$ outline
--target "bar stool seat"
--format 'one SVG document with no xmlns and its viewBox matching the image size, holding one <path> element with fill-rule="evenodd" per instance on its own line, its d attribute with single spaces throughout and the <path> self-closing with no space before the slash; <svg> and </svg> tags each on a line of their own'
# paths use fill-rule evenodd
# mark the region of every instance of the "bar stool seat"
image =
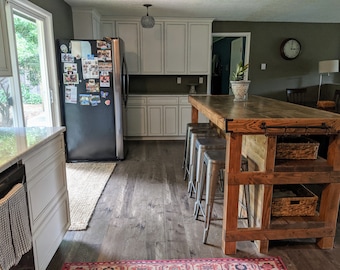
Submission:
<svg viewBox="0 0 340 270">
<path fill-rule="evenodd" d="M 222 138 L 216 137 L 210 137 L 208 138 L 197 138 L 196 141 L 192 141 L 195 146 L 193 146 L 191 167 L 190 176 L 188 184 L 188 191 L 191 197 L 193 192 L 196 194 L 196 198 L 197 198 L 197 194 L 199 177 L 201 169 L 201 165 L 203 160 L 203 153 L 209 149 L 211 150 L 216 149 L 225 149 L 226 145 L 226 140 Z"/>
</svg>

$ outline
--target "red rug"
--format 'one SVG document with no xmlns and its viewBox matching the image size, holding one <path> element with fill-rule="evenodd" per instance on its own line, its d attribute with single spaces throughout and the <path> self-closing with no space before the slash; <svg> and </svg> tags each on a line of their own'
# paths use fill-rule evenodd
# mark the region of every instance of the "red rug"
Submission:
<svg viewBox="0 0 340 270">
<path fill-rule="evenodd" d="M 221 258 L 199 259 L 189 259 L 167 260 L 134 260 L 120 261 L 106 262 L 84 263 L 65 263 L 62 270 L 287 270 L 280 257 L 269 257 L 267 258 Z"/>
</svg>

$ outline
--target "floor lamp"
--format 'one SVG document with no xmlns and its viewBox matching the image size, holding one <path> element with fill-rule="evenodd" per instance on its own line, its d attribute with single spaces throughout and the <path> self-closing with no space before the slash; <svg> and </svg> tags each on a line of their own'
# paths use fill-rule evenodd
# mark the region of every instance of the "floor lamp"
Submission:
<svg viewBox="0 0 340 270">
<path fill-rule="evenodd" d="M 319 67 L 320 81 L 319 85 L 317 102 L 319 102 L 320 98 L 321 88 L 322 82 L 322 78 L 323 74 L 327 74 L 332 73 L 339 72 L 339 60 L 327 60 L 323 61 L 319 61 Z"/>
</svg>

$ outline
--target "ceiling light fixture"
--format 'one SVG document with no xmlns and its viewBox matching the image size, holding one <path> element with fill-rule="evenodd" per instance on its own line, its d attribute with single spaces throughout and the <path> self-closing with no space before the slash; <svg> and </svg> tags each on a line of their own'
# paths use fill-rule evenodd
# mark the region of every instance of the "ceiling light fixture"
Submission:
<svg viewBox="0 0 340 270">
<path fill-rule="evenodd" d="M 143 28 L 151 28 L 153 27 L 155 23 L 155 19 L 151 16 L 148 15 L 148 8 L 152 6 L 151 4 L 144 4 L 143 7 L 144 5 L 147 9 L 147 13 L 145 17 L 144 15 L 141 19 L 141 24 Z"/>
</svg>

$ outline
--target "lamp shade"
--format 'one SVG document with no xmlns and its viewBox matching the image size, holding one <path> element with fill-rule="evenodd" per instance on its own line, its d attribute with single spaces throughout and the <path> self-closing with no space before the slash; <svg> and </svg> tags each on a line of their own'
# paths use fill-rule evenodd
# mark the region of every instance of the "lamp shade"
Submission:
<svg viewBox="0 0 340 270">
<path fill-rule="evenodd" d="M 323 61 L 319 61 L 319 72 L 320 74 L 325 73 L 330 73 L 339 72 L 339 60 L 327 60 Z"/>
</svg>

